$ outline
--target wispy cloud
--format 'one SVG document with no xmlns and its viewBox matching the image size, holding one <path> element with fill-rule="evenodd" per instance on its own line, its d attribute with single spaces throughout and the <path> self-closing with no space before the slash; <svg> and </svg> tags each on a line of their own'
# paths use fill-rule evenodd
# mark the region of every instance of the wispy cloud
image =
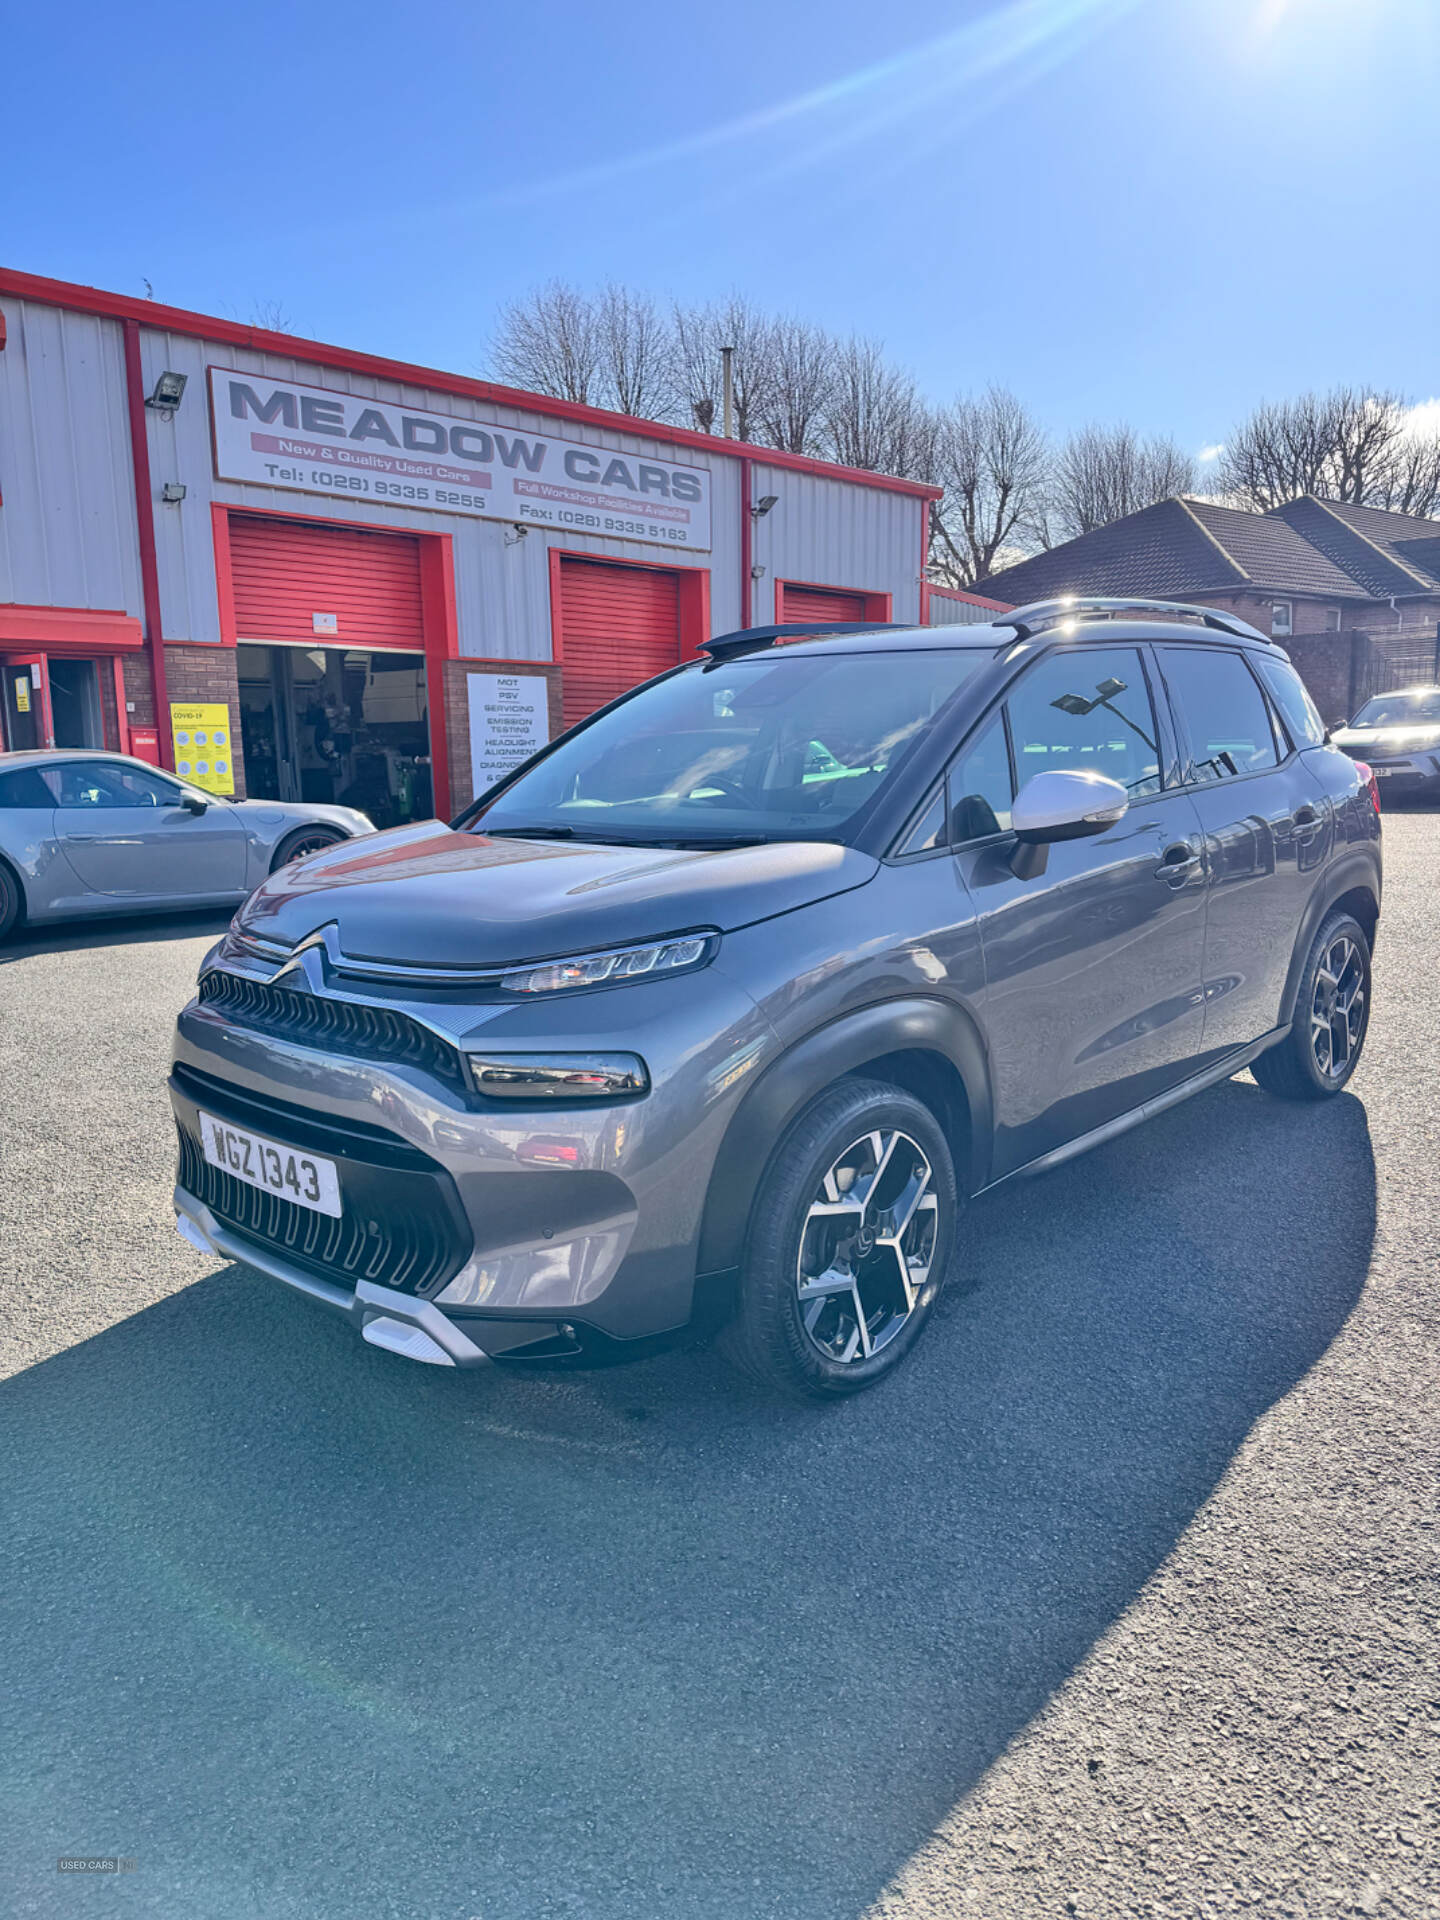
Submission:
<svg viewBox="0 0 1440 1920">
<path fill-rule="evenodd" d="M 1200 465 L 1209 465 L 1218 459 L 1225 451 L 1225 442 L 1204 445 L 1200 450 L 1197 457 Z"/>
<path fill-rule="evenodd" d="M 1440 435 L 1440 398 L 1433 398 L 1413 404 L 1405 410 L 1405 427 L 1407 435 L 1417 438 L 1428 438 Z"/>
</svg>

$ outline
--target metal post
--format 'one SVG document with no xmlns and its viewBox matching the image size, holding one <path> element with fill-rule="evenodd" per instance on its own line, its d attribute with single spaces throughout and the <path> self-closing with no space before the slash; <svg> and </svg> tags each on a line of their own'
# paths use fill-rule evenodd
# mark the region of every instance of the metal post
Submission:
<svg viewBox="0 0 1440 1920">
<path fill-rule="evenodd" d="M 733 346 L 722 346 L 720 350 L 722 359 L 722 431 L 725 438 L 733 438 L 734 407 L 733 400 Z"/>
</svg>

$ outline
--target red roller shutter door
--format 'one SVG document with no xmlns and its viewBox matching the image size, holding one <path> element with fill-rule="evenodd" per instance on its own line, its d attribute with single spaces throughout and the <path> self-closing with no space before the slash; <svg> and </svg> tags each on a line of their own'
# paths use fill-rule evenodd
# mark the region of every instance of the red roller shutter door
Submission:
<svg viewBox="0 0 1440 1920">
<path fill-rule="evenodd" d="M 419 542 L 415 537 L 234 513 L 229 517 L 229 542 L 236 634 L 243 641 L 302 641 L 311 645 L 364 649 L 383 647 L 424 649 Z M 336 615 L 336 631 L 316 635 L 313 618 L 316 613 Z"/>
<path fill-rule="evenodd" d="M 678 663 L 681 657 L 679 583 L 674 571 L 594 563 L 566 558 L 561 561 L 559 580 L 559 618 L 563 671 L 563 721 L 567 728 L 634 685 Z"/>
<path fill-rule="evenodd" d="M 870 617 L 865 593 L 782 583 L 780 622 L 862 622 Z"/>
</svg>

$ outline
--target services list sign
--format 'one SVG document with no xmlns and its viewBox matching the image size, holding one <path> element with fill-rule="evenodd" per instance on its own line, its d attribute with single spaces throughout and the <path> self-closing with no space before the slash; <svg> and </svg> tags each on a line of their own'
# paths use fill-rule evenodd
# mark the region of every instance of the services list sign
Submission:
<svg viewBox="0 0 1440 1920">
<path fill-rule="evenodd" d="M 473 792 L 478 796 L 549 742 L 547 679 L 537 674 L 498 675 L 471 673 L 467 677 Z"/>
<path fill-rule="evenodd" d="M 213 366 L 208 368 L 216 477 L 334 497 L 371 499 L 387 506 L 447 512 L 698 550 L 711 547 L 710 476 L 708 470 L 454 416 L 425 412 L 333 390 L 310 387 Z"/>
</svg>

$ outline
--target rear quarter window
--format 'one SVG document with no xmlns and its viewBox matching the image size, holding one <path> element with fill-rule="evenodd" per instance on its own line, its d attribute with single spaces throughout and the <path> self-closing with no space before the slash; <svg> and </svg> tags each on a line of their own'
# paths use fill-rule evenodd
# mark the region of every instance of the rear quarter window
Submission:
<svg viewBox="0 0 1440 1920">
<path fill-rule="evenodd" d="M 0 774 L 0 809 L 52 809 L 56 804 L 56 797 L 41 770 L 35 767 L 27 767 Z"/>
<path fill-rule="evenodd" d="M 1319 745 L 1323 743 L 1325 730 L 1323 721 L 1297 671 L 1288 663 L 1275 658 L 1255 654 L 1253 663 L 1277 708 L 1296 747 Z"/>
</svg>

